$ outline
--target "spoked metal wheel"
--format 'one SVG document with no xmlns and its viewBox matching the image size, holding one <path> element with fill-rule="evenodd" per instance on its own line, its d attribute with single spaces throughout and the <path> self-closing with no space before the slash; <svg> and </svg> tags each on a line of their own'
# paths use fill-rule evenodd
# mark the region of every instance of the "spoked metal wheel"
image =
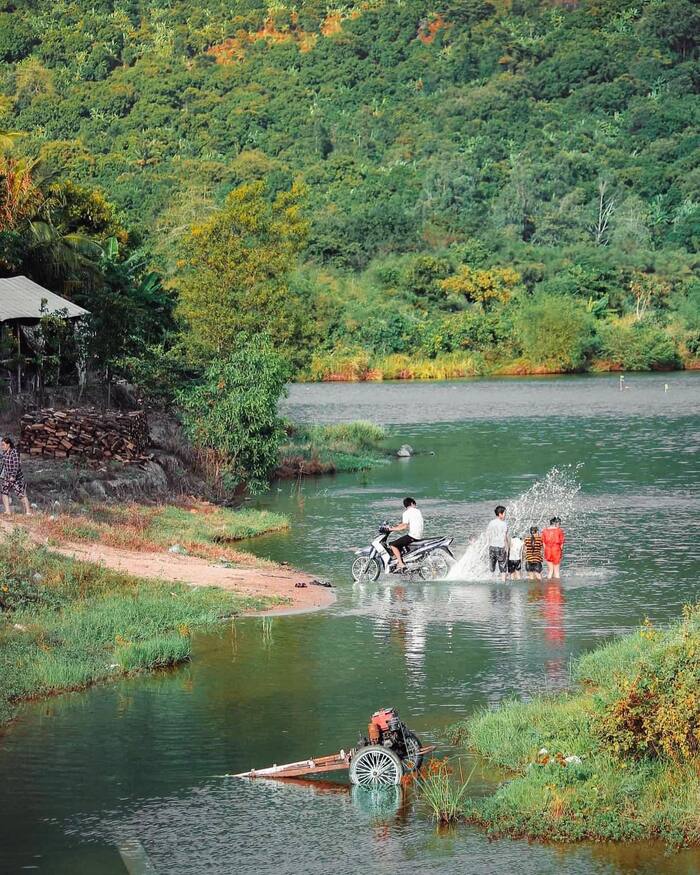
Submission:
<svg viewBox="0 0 700 875">
<path fill-rule="evenodd" d="M 380 745 L 369 745 L 358 750 L 352 758 L 349 769 L 349 775 L 352 783 L 363 787 L 374 788 L 394 786 L 400 783 L 403 772 L 401 760 L 394 752 Z"/>
<path fill-rule="evenodd" d="M 446 578 L 449 571 L 449 564 L 447 555 L 442 551 L 438 550 L 430 554 L 422 563 L 419 570 L 420 575 L 423 580 L 441 580 Z"/>
<path fill-rule="evenodd" d="M 375 581 L 379 578 L 380 572 L 380 567 L 376 558 L 365 556 L 359 556 L 352 563 L 351 571 L 353 579 L 357 582 L 364 580 Z"/>
<path fill-rule="evenodd" d="M 405 733 L 404 739 L 406 748 L 407 755 L 402 761 L 404 771 L 409 772 L 417 771 L 420 767 L 422 763 L 423 757 L 420 751 L 422 745 L 420 739 L 413 733 L 409 731 Z"/>
</svg>

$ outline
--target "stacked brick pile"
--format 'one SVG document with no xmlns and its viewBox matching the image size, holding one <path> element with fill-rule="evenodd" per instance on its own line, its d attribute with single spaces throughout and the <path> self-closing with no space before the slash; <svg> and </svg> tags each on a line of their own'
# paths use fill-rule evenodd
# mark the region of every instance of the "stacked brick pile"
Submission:
<svg viewBox="0 0 700 875">
<path fill-rule="evenodd" d="M 74 456 L 81 456 L 96 460 L 114 460 L 123 462 L 142 461 L 148 458 L 146 451 L 149 444 L 149 435 L 146 417 L 142 411 L 122 413 L 101 413 L 93 409 L 56 410 L 49 408 L 37 412 L 24 414 L 21 421 L 20 444 L 22 452 L 29 455 L 53 458 L 66 458 Z"/>
</svg>

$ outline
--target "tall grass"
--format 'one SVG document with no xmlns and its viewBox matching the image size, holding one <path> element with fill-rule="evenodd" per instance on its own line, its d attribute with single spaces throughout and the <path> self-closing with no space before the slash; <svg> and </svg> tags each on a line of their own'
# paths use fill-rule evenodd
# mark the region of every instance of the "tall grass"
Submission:
<svg viewBox="0 0 700 875">
<path fill-rule="evenodd" d="M 474 769 L 465 778 L 460 761 L 457 765 L 457 774 L 451 763 L 447 760 L 431 759 L 427 767 L 416 776 L 415 781 L 421 799 L 426 804 L 435 820 L 443 824 L 453 822 L 463 817 L 464 801 L 469 788 Z"/>
<path fill-rule="evenodd" d="M 522 702 L 513 700 L 502 703 L 496 710 L 482 709 L 467 720 L 452 727 L 450 733 L 455 743 L 468 741 L 469 746 L 501 766 L 516 770 L 535 760 L 539 750 L 545 748 L 557 751 L 566 751 L 566 755 L 585 755 L 590 753 L 590 716 L 591 700 L 581 696 L 573 697 L 565 694 L 555 697 L 541 697 L 529 702 Z"/>
<path fill-rule="evenodd" d="M 365 350 L 345 350 L 341 349 L 328 353 L 320 353 L 315 356 L 306 377 L 312 381 L 356 381 L 393 380 L 429 380 L 452 379 L 482 375 L 488 373 L 490 369 L 483 357 L 478 353 L 464 353 L 458 352 L 448 353 L 432 358 L 402 354 L 373 357 Z"/>
<path fill-rule="evenodd" d="M 20 700 L 84 686 L 138 670 L 169 666 L 189 658 L 191 650 L 191 629 L 217 623 L 223 617 L 277 603 L 281 600 L 245 597 L 215 588 L 190 588 L 183 584 L 148 582 L 98 566 L 61 557 L 33 546 L 16 533 L 0 542 L 0 603 L 4 611 L 0 616 L 0 721 L 9 717 L 14 704 Z"/>
</svg>

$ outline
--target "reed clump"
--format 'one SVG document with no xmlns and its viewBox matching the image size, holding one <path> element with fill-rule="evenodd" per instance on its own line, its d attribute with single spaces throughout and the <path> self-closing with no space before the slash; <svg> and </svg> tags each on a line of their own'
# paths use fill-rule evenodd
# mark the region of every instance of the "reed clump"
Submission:
<svg viewBox="0 0 700 875">
<path fill-rule="evenodd" d="M 509 701 L 494 710 L 482 710 L 451 729 L 452 741 L 466 745 L 514 774 L 489 797 L 466 801 L 462 813 L 467 819 L 485 826 L 492 835 L 508 834 L 546 840 L 576 841 L 580 840 L 631 841 L 660 838 L 673 848 L 700 844 L 700 822 L 696 812 L 700 792 L 700 606 L 686 608 L 682 620 L 666 630 L 657 630 L 647 622 L 638 632 L 584 656 L 575 667 L 578 689 L 567 694 L 539 697 L 530 702 Z"/>
<path fill-rule="evenodd" d="M 341 472 L 353 472 L 368 469 L 386 461 L 386 453 L 381 446 L 387 435 L 382 427 L 370 422 L 360 420 L 350 423 L 323 425 L 310 425 L 288 424 L 286 440 L 280 450 L 280 463 L 277 474 L 281 477 L 290 477 Z"/>
<path fill-rule="evenodd" d="M 183 584 L 146 581 L 96 565 L 59 556 L 31 543 L 20 531 L 0 540 L 0 722 L 8 719 L 18 701 L 82 687 L 137 671 L 170 666 L 190 658 L 192 628 L 216 625 L 220 619 L 250 609 L 261 609 L 280 600 L 245 597 L 215 588 L 191 588 Z"/>
<path fill-rule="evenodd" d="M 437 380 L 454 379 L 484 375 L 491 370 L 480 353 L 451 352 L 440 355 L 434 358 L 396 353 L 391 355 L 371 357 L 366 351 L 337 350 L 330 353 L 320 353 L 315 356 L 305 377 L 311 381 L 343 381 L 348 382 L 394 380 Z"/>
</svg>

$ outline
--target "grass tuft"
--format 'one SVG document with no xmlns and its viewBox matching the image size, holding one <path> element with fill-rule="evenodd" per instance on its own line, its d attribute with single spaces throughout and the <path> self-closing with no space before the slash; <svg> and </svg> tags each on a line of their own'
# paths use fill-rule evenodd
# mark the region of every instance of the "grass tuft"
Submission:
<svg viewBox="0 0 700 875">
<path fill-rule="evenodd" d="M 465 779 L 460 762 L 457 775 L 450 762 L 446 759 L 441 760 L 432 758 L 426 768 L 422 768 L 420 773 L 414 779 L 422 801 L 426 804 L 435 820 L 442 824 L 450 823 L 462 818 L 464 801 L 469 787 L 474 769 Z"/>
<path fill-rule="evenodd" d="M 280 463 L 277 476 L 289 477 L 365 470 L 385 462 L 386 458 L 381 445 L 386 436 L 384 429 L 368 421 L 356 421 L 348 424 L 318 425 L 289 425 L 288 438 L 280 450 Z"/>
</svg>

